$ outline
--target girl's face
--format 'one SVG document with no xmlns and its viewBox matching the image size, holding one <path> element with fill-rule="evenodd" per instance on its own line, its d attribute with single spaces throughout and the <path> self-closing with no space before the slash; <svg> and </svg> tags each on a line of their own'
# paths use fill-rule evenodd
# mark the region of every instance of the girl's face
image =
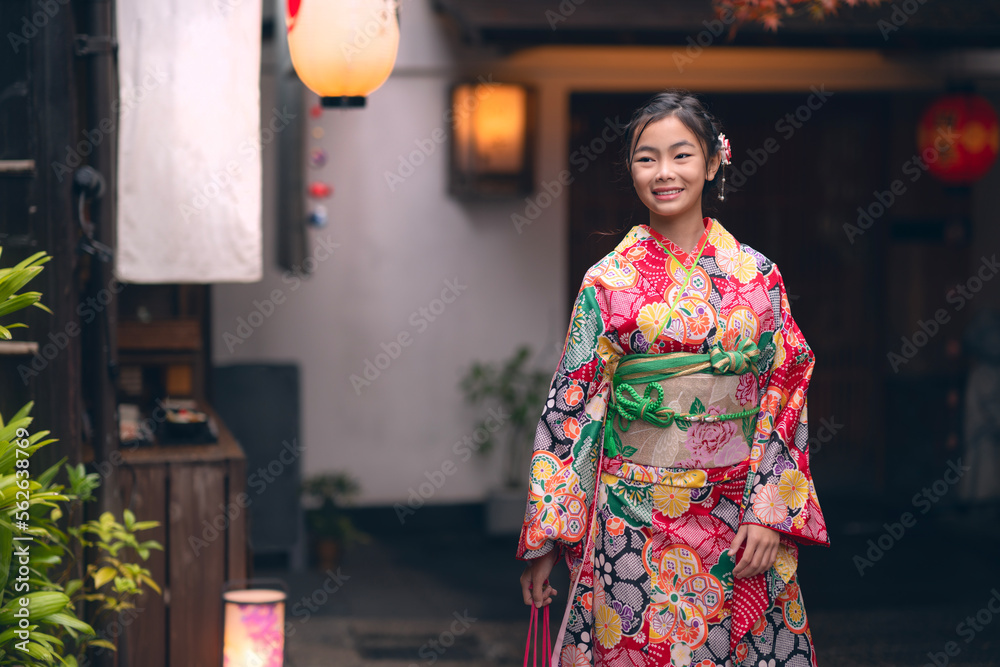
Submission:
<svg viewBox="0 0 1000 667">
<path fill-rule="evenodd" d="M 697 136 L 673 114 L 648 124 L 638 139 L 638 145 L 634 152 L 631 170 L 635 190 L 643 202 L 651 211 L 651 216 L 658 216 L 665 220 L 693 213 L 701 220 L 701 198 L 706 179 L 712 180 L 721 162 L 721 155 L 717 152 L 708 159 L 701 147 Z"/>
</svg>

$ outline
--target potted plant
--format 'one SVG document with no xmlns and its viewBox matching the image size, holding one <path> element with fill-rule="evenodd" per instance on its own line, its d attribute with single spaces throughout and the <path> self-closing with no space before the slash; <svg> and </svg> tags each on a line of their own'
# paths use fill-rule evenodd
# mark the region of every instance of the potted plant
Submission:
<svg viewBox="0 0 1000 667">
<path fill-rule="evenodd" d="M 551 377 L 545 371 L 529 368 L 528 363 L 533 351 L 526 345 L 520 345 L 509 358 L 498 363 L 474 362 L 462 379 L 460 385 L 470 403 L 495 402 L 504 417 L 498 428 L 490 425 L 491 419 L 484 418 L 476 426 L 486 432 L 486 438 L 478 447 L 477 451 L 483 454 L 491 452 L 498 440 L 503 443 L 501 455 L 503 462 L 502 487 L 491 492 L 487 499 L 487 532 L 494 535 L 514 534 L 520 530 L 527 500 L 527 485 L 526 462 L 532 450 L 534 431 L 543 407 Z"/>
<path fill-rule="evenodd" d="M 355 478 L 345 472 L 332 472 L 311 476 L 304 481 L 302 487 L 302 496 L 306 522 L 315 562 L 322 571 L 335 569 L 339 563 L 344 550 L 357 543 L 369 543 L 370 536 L 356 528 L 344 508 L 360 490 L 360 485 Z"/>
</svg>

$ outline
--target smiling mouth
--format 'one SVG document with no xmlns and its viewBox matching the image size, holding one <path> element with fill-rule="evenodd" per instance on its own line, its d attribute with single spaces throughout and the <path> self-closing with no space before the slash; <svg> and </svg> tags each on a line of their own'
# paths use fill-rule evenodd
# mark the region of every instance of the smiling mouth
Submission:
<svg viewBox="0 0 1000 667">
<path fill-rule="evenodd" d="M 683 188 L 673 188 L 671 189 L 666 189 L 654 190 L 653 193 L 655 195 L 667 195 L 678 194 L 683 191 Z"/>
</svg>

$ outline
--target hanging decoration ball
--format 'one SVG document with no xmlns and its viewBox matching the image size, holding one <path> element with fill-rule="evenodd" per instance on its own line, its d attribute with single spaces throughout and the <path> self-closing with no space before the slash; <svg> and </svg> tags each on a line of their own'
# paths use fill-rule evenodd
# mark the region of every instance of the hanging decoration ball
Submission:
<svg viewBox="0 0 1000 667">
<path fill-rule="evenodd" d="M 917 144 L 920 156 L 930 173 L 943 182 L 954 185 L 971 185 L 983 177 L 990 169 L 996 160 L 1000 143 L 1000 131 L 996 112 L 985 98 L 979 95 L 962 93 L 945 95 L 936 99 L 924 112 L 919 123 L 917 133 Z"/>
<path fill-rule="evenodd" d="M 316 227 L 325 227 L 327 223 L 327 211 L 326 207 L 318 203 L 312 210 L 309 217 L 309 225 Z"/>
<path fill-rule="evenodd" d="M 333 192 L 332 186 L 322 182 L 316 181 L 309 184 L 309 196 L 315 199 L 322 199 L 331 196 Z"/>
<path fill-rule="evenodd" d="M 322 105 L 318 103 L 311 106 L 309 111 L 311 118 L 315 119 L 321 117 L 322 113 Z"/>
<path fill-rule="evenodd" d="M 315 148 L 310 151 L 309 161 L 311 166 L 318 168 L 324 166 L 327 161 L 327 155 L 325 150 L 321 148 Z"/>
<path fill-rule="evenodd" d="M 365 98 L 385 82 L 394 67 L 399 43 L 398 0 L 288 0 L 286 12 L 289 52 L 296 73 L 307 87 L 321 97 L 323 107 L 364 107 Z"/>
</svg>

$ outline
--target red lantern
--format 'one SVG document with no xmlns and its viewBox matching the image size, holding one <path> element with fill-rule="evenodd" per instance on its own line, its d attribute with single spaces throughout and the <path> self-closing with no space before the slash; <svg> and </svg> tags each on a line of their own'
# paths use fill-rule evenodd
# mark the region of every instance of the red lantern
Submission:
<svg viewBox="0 0 1000 667">
<path fill-rule="evenodd" d="M 1000 144 L 1000 131 L 996 112 L 984 97 L 974 94 L 955 94 L 940 97 L 931 104 L 924 113 L 918 126 L 917 143 L 921 158 L 928 166 L 928 171 L 943 182 L 956 185 L 969 185 L 983 177 L 995 162 Z"/>
</svg>

